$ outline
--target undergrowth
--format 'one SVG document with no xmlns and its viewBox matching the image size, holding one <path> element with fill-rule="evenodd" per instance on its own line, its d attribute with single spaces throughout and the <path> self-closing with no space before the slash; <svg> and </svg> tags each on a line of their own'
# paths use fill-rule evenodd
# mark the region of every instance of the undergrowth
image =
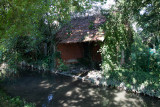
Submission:
<svg viewBox="0 0 160 107">
<path fill-rule="evenodd" d="M 23 100 L 19 97 L 11 97 L 6 94 L 1 88 L 0 90 L 0 107 L 35 107 L 35 105 L 31 103 L 29 103 L 24 100 Z"/>
<path fill-rule="evenodd" d="M 104 76 L 106 77 L 107 83 L 109 85 L 119 87 L 119 86 L 129 91 L 134 91 L 139 93 L 143 93 L 148 95 L 153 96 L 160 98 L 160 77 L 159 73 L 137 71 L 127 70 L 113 70 L 115 71 L 110 71 L 104 72 Z"/>
</svg>

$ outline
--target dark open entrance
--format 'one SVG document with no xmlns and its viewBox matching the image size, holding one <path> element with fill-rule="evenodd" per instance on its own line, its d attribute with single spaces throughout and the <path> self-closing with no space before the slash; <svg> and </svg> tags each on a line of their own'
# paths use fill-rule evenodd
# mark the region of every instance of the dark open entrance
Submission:
<svg viewBox="0 0 160 107">
<path fill-rule="evenodd" d="M 100 69 L 100 66 L 99 66 L 101 62 L 101 57 L 100 53 L 97 53 L 97 52 L 100 48 L 99 44 L 95 42 L 86 42 L 82 44 L 83 48 L 83 51 L 84 49 L 83 54 L 84 55 L 83 58 L 80 59 L 80 63 L 87 67 L 95 69 Z"/>
</svg>

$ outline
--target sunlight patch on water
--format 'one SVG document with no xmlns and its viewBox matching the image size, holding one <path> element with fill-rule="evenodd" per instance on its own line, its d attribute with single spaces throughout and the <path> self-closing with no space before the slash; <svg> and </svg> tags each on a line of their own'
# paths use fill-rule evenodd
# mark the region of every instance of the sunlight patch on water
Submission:
<svg viewBox="0 0 160 107">
<path fill-rule="evenodd" d="M 82 95 L 81 95 L 78 97 L 84 99 L 86 97 Z"/>
<path fill-rule="evenodd" d="M 41 83 L 43 84 L 48 82 L 49 81 L 43 80 Z"/>
<path fill-rule="evenodd" d="M 71 103 L 78 103 L 78 101 L 76 100 L 71 100 Z"/>
<path fill-rule="evenodd" d="M 94 101 L 93 104 L 95 105 L 100 104 L 100 101 Z"/>
<path fill-rule="evenodd" d="M 128 100 L 126 98 L 126 92 L 124 91 L 117 93 L 115 98 L 113 99 L 116 101 Z"/>
<path fill-rule="evenodd" d="M 66 103 L 63 103 L 63 107 L 68 107 L 70 106 Z"/>
<path fill-rule="evenodd" d="M 71 96 L 72 95 L 72 91 L 68 91 L 66 94 L 66 96 Z"/>
<path fill-rule="evenodd" d="M 92 89 L 90 92 L 89 90 L 89 95 L 93 96 L 94 94 L 95 96 L 95 93 Z"/>
<path fill-rule="evenodd" d="M 52 85 L 48 83 L 43 83 L 38 86 L 45 88 L 50 88 Z"/>
<path fill-rule="evenodd" d="M 61 88 L 65 87 L 69 85 L 69 83 L 64 83 L 63 85 L 60 85 L 55 89 L 58 90 Z"/>
<path fill-rule="evenodd" d="M 130 106 L 133 105 L 131 106 L 135 105 L 137 107 L 142 107 L 140 106 L 145 105 L 144 101 L 140 98 L 135 96 L 129 96 L 125 91 L 121 91 L 121 92 L 116 93 L 116 97 L 113 99 L 115 100 L 114 104 L 118 105 L 122 103 L 124 103 L 124 104 L 123 106 L 126 107 Z M 141 103 L 139 106 L 138 102 L 142 102 Z M 123 102 L 127 102 L 129 103 L 125 103 Z"/>
<path fill-rule="evenodd" d="M 81 89 L 79 88 L 75 88 L 75 91 L 78 93 L 82 92 L 81 91 Z"/>
</svg>

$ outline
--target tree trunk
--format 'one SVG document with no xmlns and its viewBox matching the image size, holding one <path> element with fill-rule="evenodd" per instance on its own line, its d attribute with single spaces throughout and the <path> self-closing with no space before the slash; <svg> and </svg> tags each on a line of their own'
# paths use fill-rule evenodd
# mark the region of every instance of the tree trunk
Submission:
<svg viewBox="0 0 160 107">
<path fill-rule="evenodd" d="M 123 65 L 125 63 L 125 59 L 124 50 L 122 50 L 121 55 L 121 65 Z"/>
<path fill-rule="evenodd" d="M 47 43 L 44 43 L 44 56 L 47 56 Z"/>
</svg>

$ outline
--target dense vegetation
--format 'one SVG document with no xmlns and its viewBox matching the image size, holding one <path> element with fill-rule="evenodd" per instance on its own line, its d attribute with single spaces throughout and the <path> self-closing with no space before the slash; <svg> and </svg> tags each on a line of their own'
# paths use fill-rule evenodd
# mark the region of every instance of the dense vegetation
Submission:
<svg viewBox="0 0 160 107">
<path fill-rule="evenodd" d="M 123 86 L 129 90 L 133 90 L 136 92 L 142 92 L 149 95 L 154 96 L 160 97 L 160 79 L 159 81 L 160 75 L 160 28 L 159 14 L 160 8 L 160 2 L 156 1 L 151 1 L 147 0 L 142 2 L 143 1 L 133 1 L 129 0 L 129 1 L 118 0 L 115 6 L 111 9 L 107 11 L 102 11 L 105 15 L 108 21 L 104 24 L 103 28 L 105 32 L 105 40 L 101 50 L 103 57 L 102 67 L 104 74 L 108 81 L 110 85 L 116 86 L 120 86 L 121 83 L 126 84 Z M 136 21 L 137 29 L 134 30 L 132 25 L 135 24 Z M 143 10 L 143 13 L 140 12 Z"/>
<path fill-rule="evenodd" d="M 19 97 L 15 97 L 13 98 L 7 95 L 6 96 L 6 92 L 5 94 L 4 91 L 0 89 L 0 103 L 1 107 L 7 107 L 5 106 L 10 107 L 35 107 L 35 105 L 31 103 L 27 103 L 25 100 L 21 100 Z"/>
<path fill-rule="evenodd" d="M 15 1 L 7 0 L 4 0 L 0 1 L 0 26 L 0 52 L 1 62 L 6 62 L 10 69 L 10 71 L 16 72 L 17 66 L 20 62 L 24 61 L 28 63 L 37 64 L 46 68 L 54 69 L 55 63 L 54 57 L 57 56 L 55 49 L 56 41 L 54 40 L 54 36 L 59 29 L 64 25 L 70 20 L 70 12 L 79 11 L 83 10 L 84 9 L 89 8 L 89 1 L 85 1 L 81 0 L 77 1 L 73 0 L 68 0 L 64 2 L 63 0 L 59 1 L 60 0 L 29 0 L 23 1 L 13 0 Z"/>
<path fill-rule="evenodd" d="M 159 82 L 160 74 L 160 17 L 160 1 L 156 0 L 145 0 L 141 1 L 133 0 L 115 0 L 115 6 L 108 10 L 102 10 L 102 14 L 106 17 L 107 21 L 102 27 L 105 33 L 105 39 L 101 49 L 103 59 L 102 64 L 102 70 L 104 74 L 108 80 L 112 81 L 113 85 L 119 82 L 119 83 L 124 82 L 129 89 L 135 87 L 134 89 L 138 90 L 141 85 L 144 84 L 144 91 L 153 94 L 160 95 L 160 86 Z M 59 56 L 55 48 L 57 41 L 55 41 L 55 35 L 59 29 L 67 23 L 71 19 L 70 14 L 72 12 L 78 12 L 89 9 L 91 6 L 92 1 L 102 2 L 102 4 L 107 3 L 102 0 L 37 0 L 27 0 L 23 1 L 15 0 L 1 0 L 0 3 L 0 64 L 5 63 L 8 73 L 17 73 L 17 65 L 24 61 L 28 63 L 41 66 L 45 69 L 55 69 L 55 57 Z M 134 30 L 132 25 L 136 23 L 136 30 Z M 154 90 L 153 93 L 149 90 Z"/>
</svg>

